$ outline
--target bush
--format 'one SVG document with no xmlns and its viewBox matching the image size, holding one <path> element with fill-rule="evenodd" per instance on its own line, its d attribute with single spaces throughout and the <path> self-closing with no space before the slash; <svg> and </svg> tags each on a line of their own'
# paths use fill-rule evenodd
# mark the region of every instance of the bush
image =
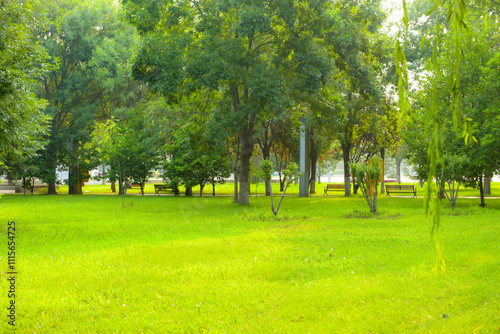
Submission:
<svg viewBox="0 0 500 334">
<path fill-rule="evenodd" d="M 377 201 L 378 185 L 379 181 L 383 176 L 382 160 L 379 156 L 374 156 L 368 160 L 368 162 L 359 163 L 355 163 L 351 164 L 351 169 L 354 181 L 358 183 L 361 190 L 369 206 L 370 210 L 373 214 L 377 214 Z"/>
</svg>

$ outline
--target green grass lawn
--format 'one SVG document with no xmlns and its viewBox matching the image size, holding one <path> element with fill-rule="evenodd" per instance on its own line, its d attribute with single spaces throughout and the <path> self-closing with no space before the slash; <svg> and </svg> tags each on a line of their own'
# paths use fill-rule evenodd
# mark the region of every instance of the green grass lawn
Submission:
<svg viewBox="0 0 500 334">
<path fill-rule="evenodd" d="M 16 306 L 17 333 L 243 333 L 500 333 L 500 200 L 490 199 L 486 208 L 478 208 L 476 199 L 458 199 L 455 214 L 445 206 L 440 234 L 445 243 L 446 273 L 434 273 L 435 252 L 429 238 L 431 221 L 424 216 L 422 199 L 381 197 L 379 201 L 380 218 L 369 217 L 367 204 L 362 197 L 322 196 L 308 198 L 286 197 L 277 220 L 271 215 L 269 197 L 251 197 L 249 206 L 232 205 L 232 197 L 130 196 L 125 197 L 126 208 L 122 208 L 120 196 L 24 196 L 10 195 L 0 198 L 0 216 L 4 224 L 0 234 L 5 246 L 0 254 L 2 265 L 7 268 L 7 221 L 16 221 L 16 253 L 17 257 Z M 8 284 L 4 270 L 0 285 L 1 320 L 0 333 L 7 333 Z"/>
</svg>

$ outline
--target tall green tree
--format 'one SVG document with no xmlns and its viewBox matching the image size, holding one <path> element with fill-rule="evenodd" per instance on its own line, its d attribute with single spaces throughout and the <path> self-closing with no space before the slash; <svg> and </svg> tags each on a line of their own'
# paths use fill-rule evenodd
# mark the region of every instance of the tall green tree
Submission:
<svg viewBox="0 0 500 334">
<path fill-rule="evenodd" d="M 483 185 L 483 175 L 493 173 L 499 169 L 498 155 L 490 153 L 499 151 L 498 112 L 498 77 L 494 76 L 495 61 L 500 51 L 498 45 L 498 23 L 495 16 L 484 16 L 476 10 L 472 10 L 466 19 L 468 30 L 458 31 L 456 36 L 444 36 L 439 45 L 439 52 L 435 52 L 432 62 L 427 62 L 427 69 L 435 71 L 430 75 L 421 77 L 420 82 L 422 88 L 414 97 L 413 127 L 406 135 L 411 149 L 412 159 L 424 179 L 443 179 L 438 173 L 443 154 L 454 155 L 466 155 L 468 159 L 468 170 L 464 171 L 469 179 L 473 179 L 479 189 L 481 198 L 481 206 L 485 205 Z M 455 40 L 458 35 L 462 48 L 469 52 L 463 52 L 461 64 L 459 81 L 455 80 Z M 460 97 L 459 112 L 454 101 L 454 88 L 458 85 L 460 89 Z M 423 110 L 434 110 L 432 114 L 423 115 Z M 461 120 L 462 127 L 458 127 L 457 118 Z M 434 183 L 428 182 L 429 187 Z"/>
<path fill-rule="evenodd" d="M 249 181 L 250 161 L 254 148 L 254 136 L 260 115 L 267 109 L 273 113 L 292 103 L 292 92 L 299 91 L 309 93 L 316 91 L 325 81 L 332 67 L 328 52 L 322 38 L 332 25 L 331 16 L 334 12 L 331 1 L 315 0 L 297 3 L 287 0 L 271 1 L 252 1 L 236 2 L 231 0 L 187 1 L 175 1 L 123 0 L 129 20 L 137 27 L 141 34 L 141 44 L 134 62 L 133 73 L 136 78 L 148 83 L 152 89 L 167 96 L 173 101 L 178 100 L 180 96 L 203 88 L 222 92 L 226 101 L 224 112 L 237 133 L 240 146 L 240 179 L 239 200 L 241 204 L 249 204 Z"/>
<path fill-rule="evenodd" d="M 337 70 L 324 88 L 317 94 L 308 97 L 309 102 L 316 113 L 320 113 L 325 121 L 329 123 L 341 145 L 343 155 L 345 192 L 346 197 L 351 194 L 350 179 L 350 163 L 352 159 L 353 149 L 358 139 L 366 138 L 365 129 L 374 125 L 375 115 L 380 113 L 383 94 L 383 74 L 386 69 L 389 53 L 389 40 L 381 34 L 380 29 L 385 17 L 379 1 L 369 1 L 353 2 L 347 1 L 342 1 L 334 31 L 326 37 L 335 52 L 333 54 Z"/>
<path fill-rule="evenodd" d="M 7 0 L 0 3 L 0 169 L 4 164 L 6 158 L 17 161 L 29 158 L 42 146 L 41 138 L 45 132 L 48 120 L 42 112 L 46 102 L 36 97 L 33 91 L 38 80 L 44 77 L 50 68 L 49 57 L 41 45 L 36 41 L 33 30 L 39 23 L 35 18 L 37 2 L 29 1 L 24 3 L 17 1 Z"/>
<path fill-rule="evenodd" d="M 45 111 L 51 119 L 51 123 L 46 151 L 42 152 L 41 170 L 45 171 L 45 178 L 49 185 L 49 194 L 55 193 L 55 171 L 58 166 L 65 165 L 70 167 L 70 194 L 75 192 L 75 185 L 81 181 L 81 167 L 89 162 L 85 155 L 85 144 L 90 141 L 91 133 L 96 120 L 105 120 L 111 117 L 117 109 L 131 107 L 144 96 L 142 87 L 131 79 L 128 68 L 128 61 L 137 36 L 133 27 L 120 21 L 120 8 L 115 2 L 104 0 L 95 1 L 91 3 L 77 0 L 49 1 L 46 19 L 51 22 L 38 30 L 39 43 L 45 47 L 50 55 L 59 61 L 60 67 L 52 72 L 41 82 L 38 94 L 50 102 Z"/>
<path fill-rule="evenodd" d="M 200 196 L 202 196 L 203 190 L 206 184 L 211 184 L 213 187 L 213 193 L 215 196 L 215 184 L 219 182 L 223 183 L 225 178 L 229 176 L 231 168 L 226 153 L 226 147 L 224 142 L 219 140 L 209 129 L 196 122 L 186 124 L 176 132 L 171 144 L 166 147 L 170 157 L 165 163 L 165 176 L 171 180 L 178 184 L 183 184 L 186 188 L 186 195 L 192 195 L 191 188 L 198 185 L 200 186 Z"/>
<path fill-rule="evenodd" d="M 443 130 L 439 123 L 440 115 L 438 95 L 440 82 L 445 74 L 451 98 L 449 104 L 452 111 L 453 126 L 455 130 L 459 127 L 463 128 L 463 135 L 466 140 L 472 137 L 472 129 L 470 119 L 463 113 L 462 102 L 462 67 L 465 50 L 462 46 L 460 34 L 467 30 L 467 18 L 469 6 L 462 0 L 436 1 L 430 12 L 446 18 L 446 25 L 441 25 L 438 20 L 435 26 L 434 35 L 429 37 L 431 53 L 428 62 L 428 71 L 432 74 L 427 77 L 431 84 L 430 92 L 432 102 L 426 112 L 426 126 L 431 129 L 428 141 L 428 157 L 429 173 L 428 177 L 431 181 L 435 177 L 440 156 L 442 138 L 439 133 Z M 407 43 L 407 39 L 403 42 L 402 38 L 397 38 L 395 44 L 395 59 L 398 82 L 399 106 L 404 114 L 410 106 L 408 95 L 410 84 L 407 68 L 407 58 L 403 51 L 403 45 Z M 433 222 L 431 234 L 435 240 L 437 256 L 436 269 L 446 270 L 446 266 L 442 256 L 444 247 L 443 242 L 435 237 L 440 225 L 440 203 L 437 195 L 437 191 L 432 182 L 427 182 L 426 213 L 432 212 Z M 485 18 L 491 15 L 498 15 L 497 2 L 489 0 L 470 3 L 471 7 L 479 8 L 478 12 Z M 453 57 L 448 57 L 448 71 L 443 73 L 439 63 L 443 37 L 449 41 L 446 48 Z M 406 2 L 403 2 L 404 15 L 402 20 L 403 28 L 407 36 L 409 29 L 409 18 Z M 399 33 L 397 37 L 401 37 L 405 34 Z"/>
</svg>

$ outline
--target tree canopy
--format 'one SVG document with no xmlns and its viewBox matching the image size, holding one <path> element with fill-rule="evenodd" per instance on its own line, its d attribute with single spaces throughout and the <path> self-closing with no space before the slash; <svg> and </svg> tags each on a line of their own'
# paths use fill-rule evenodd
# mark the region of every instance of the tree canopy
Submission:
<svg viewBox="0 0 500 334">
<path fill-rule="evenodd" d="M 74 186 L 81 181 L 81 168 L 87 170 L 96 166 L 100 162 L 86 152 L 85 144 L 89 142 L 95 121 L 105 121 L 130 108 L 147 96 L 142 86 L 131 79 L 129 63 L 133 47 L 137 40 L 135 29 L 120 19 L 120 9 L 117 4 L 106 0 L 95 1 L 91 3 L 77 0 L 67 0 L 61 2 L 49 1 L 47 10 L 43 18 L 47 23 L 37 29 L 38 42 L 57 62 L 59 66 L 49 72 L 39 85 L 38 94 L 50 103 L 44 111 L 51 119 L 49 132 L 46 137 L 48 142 L 44 151 L 40 153 L 39 165 L 49 186 L 49 193 L 55 193 L 55 171 L 57 167 L 64 166 L 70 169 L 70 193 L 75 193 Z"/>
<path fill-rule="evenodd" d="M 41 136 L 45 133 L 48 122 L 42 111 L 46 104 L 44 100 L 37 98 L 33 92 L 35 86 L 45 75 L 50 68 L 49 57 L 45 49 L 37 42 L 32 33 L 32 28 L 39 23 L 35 19 L 36 8 L 30 3 L 24 4 L 18 1 L 6 0 L 0 6 L 0 168 L 7 158 L 28 158 L 34 155 L 35 151 L 42 147 Z"/>
<path fill-rule="evenodd" d="M 189 1 L 161 2 L 138 0 L 123 0 L 129 21 L 135 25 L 141 34 L 141 42 L 132 70 L 135 78 L 148 83 L 152 90 L 167 96 L 172 103 L 178 101 L 182 96 L 200 89 L 207 89 L 221 92 L 224 99 L 220 106 L 224 113 L 224 126 L 232 128 L 237 132 L 241 148 L 240 156 L 241 172 L 239 202 L 248 205 L 250 159 L 254 149 L 254 136 L 258 118 L 264 112 L 275 113 L 292 105 L 294 94 L 315 92 L 325 83 L 333 64 L 323 37 L 332 26 L 332 2 L 320 0 L 297 3 L 285 0 L 272 2 L 262 1 L 235 2 L 230 0 L 194 2 Z"/>
</svg>

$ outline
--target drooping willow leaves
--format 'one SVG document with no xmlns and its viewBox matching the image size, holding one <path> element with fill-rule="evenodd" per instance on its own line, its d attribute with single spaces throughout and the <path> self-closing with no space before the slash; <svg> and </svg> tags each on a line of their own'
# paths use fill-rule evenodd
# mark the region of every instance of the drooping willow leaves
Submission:
<svg viewBox="0 0 500 334">
<path fill-rule="evenodd" d="M 426 14 L 446 15 L 447 27 L 443 26 L 436 20 L 435 34 L 432 38 L 423 40 L 422 45 L 427 44 L 432 45 L 432 55 L 428 60 L 430 73 L 428 77 L 432 86 L 430 107 L 426 109 L 426 130 L 430 135 L 427 151 L 428 167 L 429 168 L 426 189 L 425 209 L 427 214 L 432 216 L 431 237 L 436 249 L 437 260 L 435 270 L 447 270 L 443 255 L 444 245 L 438 234 L 441 221 L 441 204 L 439 198 L 439 189 L 433 181 L 436 177 L 437 167 L 440 162 L 440 155 L 443 145 L 442 127 L 444 126 L 439 120 L 439 113 L 437 93 L 439 81 L 442 77 L 442 71 L 439 65 L 438 56 L 441 45 L 440 35 L 449 36 L 452 42 L 451 73 L 448 81 L 451 99 L 450 106 L 452 110 L 453 126 L 456 132 L 460 126 L 465 141 L 475 140 L 472 134 L 472 120 L 463 113 L 462 102 L 461 71 L 464 51 L 460 44 L 460 31 L 468 29 L 466 22 L 467 10 L 465 0 L 435 0 L 433 8 Z M 408 111 L 410 104 L 408 91 L 409 87 L 406 59 L 402 42 L 406 45 L 399 33 L 395 47 L 395 58 L 398 82 L 399 107 L 403 116 Z M 403 17 L 404 29 L 408 30 L 408 12 L 405 0 L 403 0 Z"/>
</svg>

